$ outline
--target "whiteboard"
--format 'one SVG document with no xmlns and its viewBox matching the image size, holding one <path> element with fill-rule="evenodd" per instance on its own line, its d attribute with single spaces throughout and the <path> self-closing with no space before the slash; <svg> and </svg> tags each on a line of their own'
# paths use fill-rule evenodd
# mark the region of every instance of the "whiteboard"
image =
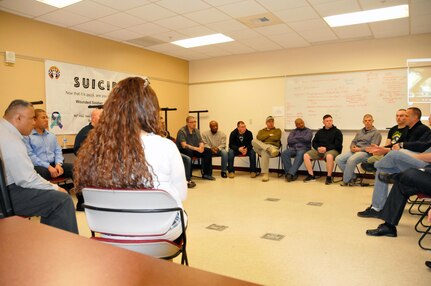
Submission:
<svg viewBox="0 0 431 286">
<path fill-rule="evenodd" d="M 306 126 L 312 129 L 322 128 L 322 117 L 326 114 L 331 114 L 334 120 L 334 125 L 340 129 L 349 130 L 356 130 L 363 127 L 362 120 L 364 115 L 368 113 L 374 116 L 374 125 L 378 130 L 383 130 L 396 124 L 395 117 L 396 111 L 401 108 L 407 108 L 407 78 L 406 69 L 390 69 L 384 70 L 366 71 L 304 76 L 294 76 L 286 78 L 285 111 L 285 128 L 295 128 L 294 120 L 299 117 L 304 119 Z"/>
</svg>

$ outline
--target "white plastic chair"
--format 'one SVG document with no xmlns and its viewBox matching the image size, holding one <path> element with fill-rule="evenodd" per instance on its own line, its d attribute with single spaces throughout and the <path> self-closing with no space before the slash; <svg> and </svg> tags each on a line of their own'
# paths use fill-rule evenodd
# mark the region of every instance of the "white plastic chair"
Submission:
<svg viewBox="0 0 431 286">
<path fill-rule="evenodd" d="M 92 239 L 100 241 L 137 252 L 164 259 L 171 259 L 182 253 L 181 264 L 188 265 L 186 250 L 185 216 L 183 209 L 179 207 L 175 199 L 166 191 L 155 189 L 142 189 L 138 190 L 122 189 L 114 189 L 84 188 L 82 192 L 85 200 L 84 206 L 88 225 L 92 233 Z M 101 235 L 96 237 L 94 233 L 98 233 Z"/>
</svg>

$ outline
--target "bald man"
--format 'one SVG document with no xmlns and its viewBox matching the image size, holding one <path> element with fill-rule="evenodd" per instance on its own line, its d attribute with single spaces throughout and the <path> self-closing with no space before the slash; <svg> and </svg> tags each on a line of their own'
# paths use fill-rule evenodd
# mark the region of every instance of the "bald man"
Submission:
<svg viewBox="0 0 431 286">
<path fill-rule="evenodd" d="M 78 151 L 80 148 L 85 139 L 87 138 L 89 131 L 96 127 L 100 118 L 101 114 L 103 110 L 101 109 L 94 109 L 91 114 L 91 122 L 86 126 L 82 128 L 76 136 L 74 146 L 74 154 L 77 155 Z"/>
<path fill-rule="evenodd" d="M 290 132 L 287 141 L 287 148 L 281 153 L 281 157 L 283 162 L 285 175 L 285 179 L 289 182 L 294 181 L 298 178 L 297 172 L 299 168 L 303 162 L 303 157 L 306 152 L 311 149 L 312 132 L 309 128 L 305 127 L 305 123 L 301 118 L 297 118 L 295 121 L 296 128 Z M 291 158 L 295 158 L 292 165 Z"/>
<path fill-rule="evenodd" d="M 226 146 L 226 134 L 218 130 L 218 122 L 213 120 L 209 124 L 210 129 L 202 133 L 202 138 L 205 147 L 210 148 L 213 156 L 221 156 L 221 178 L 227 178 L 227 172 L 228 152 Z"/>
<path fill-rule="evenodd" d="M 28 136 L 33 129 L 35 121 L 35 113 L 33 107 L 29 102 L 22 100 L 14 100 L 8 107 L 5 112 L 4 117 L 0 121 L 0 151 L 2 160 L 4 165 L 6 184 L 9 191 L 14 213 L 21 216 L 41 216 L 41 223 L 78 234 L 76 218 L 72 199 L 63 188 L 49 182 L 36 173 L 32 161 L 28 155 L 26 147 L 23 141 L 23 136 Z"/>
</svg>

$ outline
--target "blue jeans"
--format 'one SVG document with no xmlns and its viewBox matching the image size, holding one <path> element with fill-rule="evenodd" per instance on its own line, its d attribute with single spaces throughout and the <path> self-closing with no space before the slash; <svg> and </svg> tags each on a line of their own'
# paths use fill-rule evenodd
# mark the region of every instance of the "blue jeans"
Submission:
<svg viewBox="0 0 431 286">
<path fill-rule="evenodd" d="M 229 149 L 228 156 L 228 172 L 230 173 L 235 172 L 234 167 L 234 160 L 235 156 L 238 156 L 242 154 L 239 152 L 237 152 L 231 149 Z M 250 172 L 256 172 L 256 154 L 254 150 L 253 149 L 249 149 L 246 155 L 249 157 L 250 165 Z"/>
<path fill-rule="evenodd" d="M 376 167 L 377 171 L 375 177 L 375 181 L 374 190 L 372 198 L 372 207 L 378 211 L 382 210 L 386 202 L 388 195 L 388 184 L 381 182 L 378 178 L 379 172 L 392 173 L 398 173 L 406 170 L 410 168 L 421 168 L 425 167 L 428 163 L 418 159 L 412 157 L 413 152 L 406 150 L 400 150 L 398 151 L 391 151 L 379 161 L 376 162 L 374 166 Z M 431 148 L 424 152 L 429 152 Z"/>
<path fill-rule="evenodd" d="M 217 154 L 213 154 L 213 156 L 220 156 L 221 158 L 221 171 L 223 172 L 227 172 L 228 155 L 228 151 L 224 149 L 220 149 L 218 153 Z"/>
<path fill-rule="evenodd" d="M 355 172 L 356 167 L 359 163 L 366 162 L 366 161 L 371 155 L 365 152 L 356 152 L 354 153 L 350 151 L 348 152 L 340 155 L 336 157 L 335 161 L 336 163 L 340 168 L 343 172 L 343 182 L 345 183 L 349 183 L 352 179 L 356 177 Z"/>
<path fill-rule="evenodd" d="M 281 156 L 284 168 L 284 172 L 285 174 L 289 174 L 293 176 L 296 175 L 297 172 L 300 166 L 301 166 L 303 162 L 303 158 L 304 154 L 309 150 L 297 150 L 290 148 L 286 148 L 281 154 Z M 291 158 L 295 158 L 293 163 L 292 165 Z"/>
</svg>

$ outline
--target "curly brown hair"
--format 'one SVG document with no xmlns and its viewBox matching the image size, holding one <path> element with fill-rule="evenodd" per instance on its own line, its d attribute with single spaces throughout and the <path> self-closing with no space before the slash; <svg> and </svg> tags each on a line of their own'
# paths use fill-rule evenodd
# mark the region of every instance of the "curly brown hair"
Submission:
<svg viewBox="0 0 431 286">
<path fill-rule="evenodd" d="M 159 111 L 159 105 L 157 97 L 154 91 L 149 85 L 149 80 L 138 77 L 129 77 L 118 82 L 114 87 L 104 105 L 104 110 L 96 127 L 90 131 L 88 137 L 84 142 L 78 153 L 78 157 L 74 165 L 74 183 L 76 191 L 80 191 L 84 187 L 96 187 L 114 189 L 118 188 L 137 189 L 154 187 L 152 167 L 146 161 L 144 149 L 140 136 L 142 132 L 160 134 Z"/>
</svg>

